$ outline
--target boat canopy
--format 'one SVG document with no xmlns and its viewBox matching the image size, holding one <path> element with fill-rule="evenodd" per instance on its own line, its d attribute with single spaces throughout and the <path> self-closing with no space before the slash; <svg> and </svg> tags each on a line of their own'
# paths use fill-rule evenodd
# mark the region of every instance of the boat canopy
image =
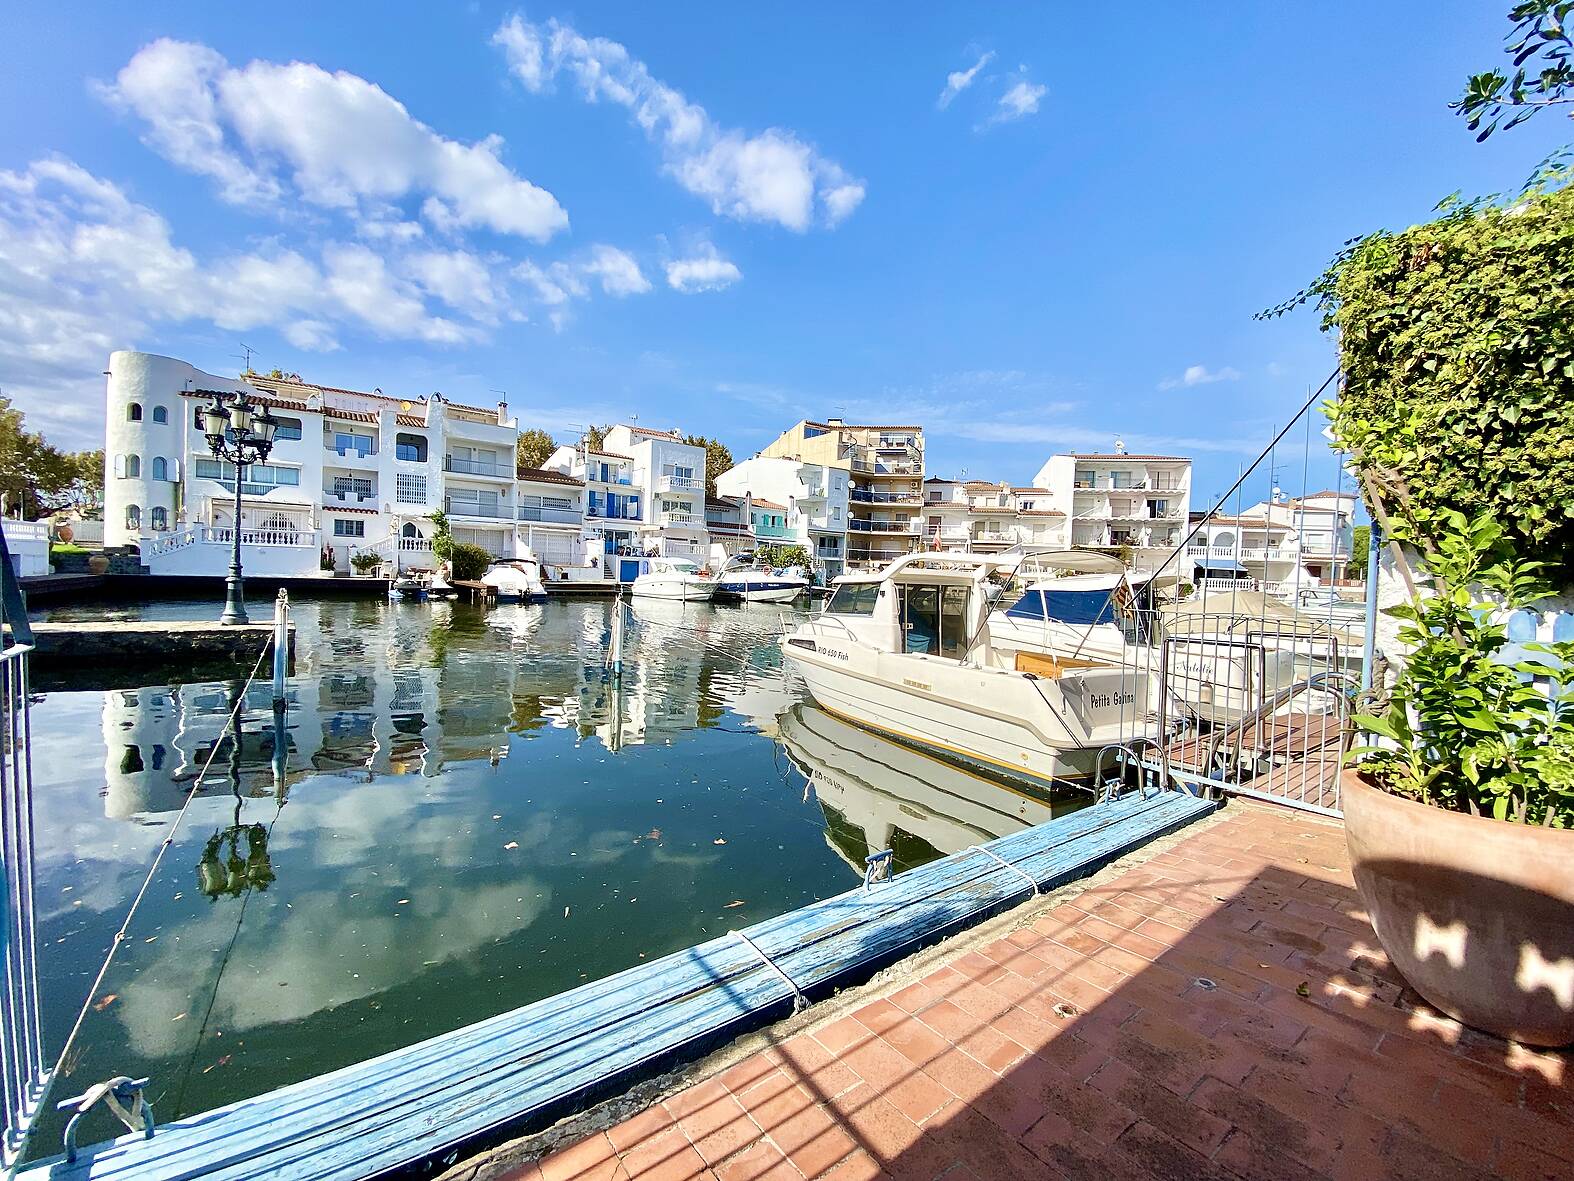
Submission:
<svg viewBox="0 0 1574 1181">
<path fill-rule="evenodd" d="M 1034 586 L 1026 591 L 1004 612 L 1008 617 L 1021 620 L 1052 620 L 1071 625 L 1107 624 L 1117 622 L 1111 589 L 1059 589 L 1052 586 Z"/>
<path fill-rule="evenodd" d="M 1238 573 L 1243 574 L 1247 573 L 1246 568 L 1240 563 L 1232 559 L 1214 557 L 1196 558 L 1195 563 L 1197 568 L 1209 573 L 1215 573 L 1220 572 L 1230 574 Z"/>
</svg>

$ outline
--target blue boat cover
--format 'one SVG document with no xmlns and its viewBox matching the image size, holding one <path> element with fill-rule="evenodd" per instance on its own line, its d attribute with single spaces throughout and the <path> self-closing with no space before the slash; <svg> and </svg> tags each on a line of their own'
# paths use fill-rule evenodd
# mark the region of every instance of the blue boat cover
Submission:
<svg viewBox="0 0 1574 1181">
<path fill-rule="evenodd" d="M 1110 590 L 1050 590 L 1034 588 L 1025 592 L 1006 612 L 1007 617 L 1022 619 L 1049 619 L 1073 625 L 1110 623 L 1116 621 Z"/>
</svg>

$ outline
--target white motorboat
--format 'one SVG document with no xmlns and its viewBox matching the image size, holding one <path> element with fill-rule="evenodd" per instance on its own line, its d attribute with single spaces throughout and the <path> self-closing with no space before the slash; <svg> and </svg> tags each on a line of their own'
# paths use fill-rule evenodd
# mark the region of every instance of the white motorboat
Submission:
<svg viewBox="0 0 1574 1181">
<path fill-rule="evenodd" d="M 481 582 L 494 588 L 498 602 L 539 602 L 545 600 L 546 594 L 541 577 L 541 566 L 533 552 L 527 548 L 520 556 L 495 559 L 482 575 Z"/>
<path fill-rule="evenodd" d="M 799 669 L 813 698 L 827 712 L 967 766 L 1041 787 L 1089 780 L 1097 771 L 1101 748 L 1158 737 L 1149 698 L 1156 699 L 1149 672 L 1095 659 L 1003 650 L 992 644 L 986 622 L 999 579 L 1018 563 L 1015 556 L 920 552 L 901 557 L 878 573 L 843 576 L 822 611 L 783 638 L 783 652 Z"/>
<path fill-rule="evenodd" d="M 779 571 L 755 563 L 752 555 L 739 555 L 729 561 L 716 580 L 715 597 L 719 600 L 782 603 L 792 602 L 808 591 L 810 579 L 795 568 Z"/>
<path fill-rule="evenodd" d="M 685 601 L 710 601 L 716 592 L 718 582 L 693 561 L 677 558 L 655 557 L 650 560 L 650 569 L 636 577 L 631 586 L 632 596 Z"/>
</svg>

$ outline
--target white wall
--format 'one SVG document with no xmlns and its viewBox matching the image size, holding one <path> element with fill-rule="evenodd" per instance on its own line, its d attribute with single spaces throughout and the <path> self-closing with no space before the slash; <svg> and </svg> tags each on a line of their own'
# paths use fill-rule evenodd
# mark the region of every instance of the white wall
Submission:
<svg viewBox="0 0 1574 1181">
<path fill-rule="evenodd" d="M 21 578 L 50 574 L 49 551 L 49 525 L 45 522 L 27 522 L 7 518 L 0 523 L 11 558 L 14 573 Z"/>
</svg>

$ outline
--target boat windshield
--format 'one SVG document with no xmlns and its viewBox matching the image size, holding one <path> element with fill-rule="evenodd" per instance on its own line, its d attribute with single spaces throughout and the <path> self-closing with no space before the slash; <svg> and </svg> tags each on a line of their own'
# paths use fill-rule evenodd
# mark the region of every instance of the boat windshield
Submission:
<svg viewBox="0 0 1574 1181">
<path fill-rule="evenodd" d="M 1151 630 L 1151 603 L 1141 601 L 1148 597 L 1139 591 L 1137 604 L 1133 604 L 1131 590 L 1123 583 L 1113 588 L 1062 589 L 1042 585 L 1029 587 L 1004 612 L 1009 619 L 1028 624 L 1038 621 L 1057 622 L 1076 627 L 1116 625 L 1129 643 L 1148 643 Z"/>
<path fill-rule="evenodd" d="M 879 582 L 845 582 L 838 585 L 823 610 L 825 614 L 853 615 L 872 615 L 876 607 L 880 586 Z"/>
</svg>

